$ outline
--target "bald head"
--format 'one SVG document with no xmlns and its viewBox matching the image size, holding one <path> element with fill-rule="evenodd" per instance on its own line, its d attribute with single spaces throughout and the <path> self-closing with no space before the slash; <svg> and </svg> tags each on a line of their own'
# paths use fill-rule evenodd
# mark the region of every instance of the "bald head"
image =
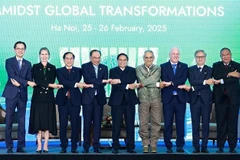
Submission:
<svg viewBox="0 0 240 160">
<path fill-rule="evenodd" d="M 175 47 L 174 47 L 172 48 L 171 48 L 169 53 L 170 61 L 173 63 L 177 63 L 179 60 L 180 55 L 180 51 L 179 48 Z"/>
</svg>

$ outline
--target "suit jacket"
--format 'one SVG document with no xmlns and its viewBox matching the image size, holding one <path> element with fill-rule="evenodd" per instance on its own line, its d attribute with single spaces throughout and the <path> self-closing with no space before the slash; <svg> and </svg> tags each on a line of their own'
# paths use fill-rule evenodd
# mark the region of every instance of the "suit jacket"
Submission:
<svg viewBox="0 0 240 160">
<path fill-rule="evenodd" d="M 164 88 L 161 90 L 162 94 L 162 102 L 167 104 L 171 102 L 173 94 L 173 91 L 176 91 L 180 102 L 185 103 L 189 101 L 189 97 L 187 91 L 183 89 L 178 89 L 178 86 L 181 85 L 185 84 L 185 83 L 187 79 L 187 71 L 188 67 L 187 64 L 180 62 L 177 63 L 176 72 L 176 74 L 174 74 L 172 66 L 170 62 L 171 61 L 169 61 L 165 63 L 160 65 L 161 69 L 161 81 L 165 81 L 167 82 L 172 81 L 172 84 L 174 84 L 169 86 L 169 87 Z"/>
<path fill-rule="evenodd" d="M 70 91 L 70 98 L 72 105 L 77 107 L 81 106 L 81 93 L 78 87 L 75 88 L 75 84 L 79 82 L 80 82 L 82 76 L 81 69 L 73 66 L 69 74 L 69 72 L 66 67 L 61 67 L 63 68 L 58 68 L 56 71 L 57 77 L 59 84 L 63 85 L 63 88 L 59 89 L 58 90 L 56 97 L 56 104 L 60 106 L 65 105 L 67 99 L 66 96 L 68 91 Z"/>
<path fill-rule="evenodd" d="M 94 87 L 92 88 L 84 88 L 82 91 L 82 103 L 86 105 L 88 105 L 92 103 L 94 99 L 95 96 L 95 92 L 97 92 L 96 98 L 97 98 L 99 105 L 105 105 L 106 103 L 106 99 L 105 90 L 104 88 L 106 84 L 101 82 L 104 79 L 108 79 L 108 69 L 106 65 L 100 64 L 99 63 L 98 70 L 98 75 L 96 79 L 96 76 L 95 71 L 92 62 L 87 62 L 89 63 L 82 64 L 82 70 L 84 81 L 87 84 L 93 84 Z"/>
<path fill-rule="evenodd" d="M 36 86 L 35 86 L 33 91 L 32 102 L 54 102 L 54 95 L 53 88 L 48 87 L 48 86 L 51 82 L 52 85 L 55 81 L 56 77 L 56 67 L 53 65 L 47 62 L 45 74 L 44 73 L 44 67 L 41 62 L 37 64 L 35 64 L 33 65 L 32 70 L 32 75 L 34 82 L 38 85 Z"/>
<path fill-rule="evenodd" d="M 191 85 L 193 89 L 193 90 L 191 89 L 189 93 L 190 97 L 190 103 L 193 104 L 196 102 L 198 94 L 199 95 L 201 95 L 201 98 L 204 104 L 209 105 L 207 104 L 212 104 L 212 92 L 210 86 L 211 85 L 203 85 L 204 80 L 206 80 L 210 78 L 212 78 L 212 68 L 206 65 L 203 66 L 201 73 L 197 65 L 193 65 L 195 66 L 189 67 L 188 74 L 188 78 Z"/>
<path fill-rule="evenodd" d="M 22 67 L 20 71 L 19 71 L 18 67 L 18 63 L 16 57 L 12 57 L 12 58 L 7 59 L 5 63 L 5 67 L 7 72 L 8 78 L 7 82 L 4 89 L 3 94 L 2 96 L 6 98 L 7 99 L 13 99 L 18 95 L 16 94 L 20 93 L 21 100 L 26 102 L 28 100 L 27 87 L 27 81 L 32 81 L 31 67 L 31 63 L 28 61 L 24 59 L 22 61 Z M 17 87 L 12 84 L 10 79 L 12 78 L 15 79 L 19 84 L 20 82 L 20 87 Z"/>
<path fill-rule="evenodd" d="M 213 64 L 213 76 L 215 80 L 223 79 L 224 84 L 219 83 L 221 84 L 214 85 L 213 90 L 213 95 L 215 103 L 221 103 L 221 101 L 225 91 L 226 90 L 227 95 L 229 98 L 231 104 L 239 104 L 240 97 L 239 92 L 239 80 L 238 78 L 228 77 L 227 76 L 228 73 L 237 70 L 239 73 L 240 71 L 240 64 L 234 61 L 230 61 L 229 65 L 230 66 L 226 69 L 222 61 L 220 61 Z"/>
<path fill-rule="evenodd" d="M 121 83 L 119 84 L 112 85 L 111 93 L 110 97 L 109 102 L 108 104 L 111 106 L 119 106 L 123 104 L 123 100 L 127 105 L 135 105 L 139 102 L 137 97 L 136 94 L 135 90 L 127 89 L 126 88 L 127 84 L 129 84 L 133 83 L 137 80 L 136 73 L 135 69 L 131 67 L 127 66 L 123 71 L 118 67 L 113 68 L 110 70 L 110 74 L 109 78 L 112 79 L 120 79 Z"/>
</svg>

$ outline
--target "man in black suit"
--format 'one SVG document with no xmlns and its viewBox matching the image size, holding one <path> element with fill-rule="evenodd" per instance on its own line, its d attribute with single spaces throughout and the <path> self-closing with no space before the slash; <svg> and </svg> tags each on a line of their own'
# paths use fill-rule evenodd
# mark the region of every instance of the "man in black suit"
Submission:
<svg viewBox="0 0 240 160">
<path fill-rule="evenodd" d="M 93 149 L 95 153 L 101 153 L 99 140 L 101 132 L 101 125 L 103 113 L 103 107 L 106 103 L 105 87 L 106 83 L 109 83 L 108 76 L 108 70 L 107 66 L 100 63 L 101 57 L 101 52 L 98 50 L 93 49 L 90 53 L 90 57 L 91 61 L 82 65 L 82 70 L 84 81 L 87 85 L 88 84 L 92 86 L 89 88 L 84 88 L 82 92 L 83 115 L 84 121 L 83 129 L 84 135 L 83 134 L 84 139 L 83 148 L 83 153 L 89 153 L 90 143 L 90 134 L 92 123 L 93 123 L 94 140 L 93 145 Z"/>
<path fill-rule="evenodd" d="M 37 85 L 32 81 L 31 67 L 31 63 L 23 58 L 26 48 L 26 44 L 23 42 L 19 41 L 14 44 L 14 48 L 15 56 L 10 58 L 6 60 L 6 69 L 8 77 L 8 79 L 4 89 L 3 94 L 2 96 L 5 97 L 6 101 L 6 129 L 5 133 L 6 141 L 5 139 L 7 149 L 7 153 L 13 153 L 13 141 L 11 137 L 13 120 L 13 116 L 15 111 L 16 106 L 17 107 L 18 113 L 18 137 L 17 152 L 24 153 L 26 152 L 24 148 L 25 146 L 25 121 L 26 107 L 26 103 L 28 99 L 27 87 L 29 86 L 33 87 Z"/>
<path fill-rule="evenodd" d="M 167 153 L 172 153 L 172 144 L 171 140 L 172 136 L 172 128 L 174 116 L 175 114 L 176 129 L 177 135 L 176 144 L 177 148 L 176 151 L 179 152 L 184 152 L 184 151 L 183 147 L 185 143 L 184 136 L 184 123 L 186 106 L 186 102 L 190 101 L 189 100 L 189 97 L 187 92 L 183 86 L 184 86 L 187 79 L 187 71 L 188 67 L 187 64 L 183 63 L 179 61 L 180 53 L 179 49 L 175 47 L 170 50 L 169 57 L 170 55 L 170 59 L 169 61 L 165 63 L 160 65 L 161 67 L 161 81 L 162 81 L 164 85 L 162 91 L 161 89 L 162 97 L 163 108 L 164 122 L 164 141 L 167 148 Z"/>
<path fill-rule="evenodd" d="M 210 116 L 212 105 L 212 92 L 210 86 L 210 85 L 214 83 L 214 81 L 212 78 L 212 68 L 206 65 L 205 64 L 206 58 L 206 54 L 204 50 L 197 50 L 194 55 L 195 56 L 195 60 L 197 64 L 191 67 L 189 67 L 189 74 L 188 76 L 191 87 L 192 85 L 190 92 L 190 106 L 192 121 L 192 126 L 193 146 L 194 148 L 193 153 L 200 153 L 199 134 L 200 122 L 200 118 L 202 118 L 202 139 L 201 152 L 205 153 L 209 152 L 207 148 L 209 131 L 209 126 Z"/>
<path fill-rule="evenodd" d="M 126 127 L 126 142 L 127 152 L 132 153 L 136 153 L 135 148 L 134 128 L 135 114 L 135 105 L 139 102 L 134 89 L 138 87 L 138 84 L 135 83 L 137 77 L 136 76 L 136 72 L 134 68 L 127 66 L 128 58 L 128 56 L 124 53 L 120 53 L 117 57 L 118 62 L 118 66 L 110 70 L 110 83 L 112 84 L 112 88 L 110 98 L 108 103 L 111 107 L 112 123 L 112 132 L 113 146 L 112 153 L 118 153 L 119 147 L 119 137 L 121 128 L 121 124 L 123 115 L 124 114 L 125 123 Z"/>
<path fill-rule="evenodd" d="M 224 151 L 223 149 L 226 139 L 228 139 L 229 147 L 229 153 L 236 153 L 237 135 L 237 127 L 239 108 L 239 102 L 240 98 L 239 91 L 239 79 L 233 76 L 233 72 L 240 72 L 240 64 L 232 60 L 232 54 L 229 48 L 222 48 L 220 52 L 220 56 L 222 60 L 213 64 L 213 77 L 215 80 L 215 84 L 213 88 L 213 93 L 215 104 L 217 127 L 217 146 L 218 148 L 217 153 L 223 153 Z"/>
<path fill-rule="evenodd" d="M 74 153 L 78 153 L 77 149 L 79 138 L 80 124 L 79 126 L 80 120 L 80 115 L 79 117 L 80 112 L 81 100 L 81 93 L 79 89 L 85 87 L 85 84 L 80 82 L 82 76 L 81 69 L 73 66 L 74 61 L 75 57 L 73 53 L 71 52 L 66 52 L 63 56 L 63 61 L 64 59 L 65 66 L 61 68 L 58 68 L 56 72 L 58 81 L 62 86 L 63 84 L 63 88 L 59 89 L 56 96 L 56 103 L 58 106 L 59 113 L 60 127 L 60 133 L 61 149 L 60 153 L 67 153 L 68 141 L 66 133 L 69 118 L 67 117 L 70 116 L 71 128 L 71 152 Z"/>
</svg>

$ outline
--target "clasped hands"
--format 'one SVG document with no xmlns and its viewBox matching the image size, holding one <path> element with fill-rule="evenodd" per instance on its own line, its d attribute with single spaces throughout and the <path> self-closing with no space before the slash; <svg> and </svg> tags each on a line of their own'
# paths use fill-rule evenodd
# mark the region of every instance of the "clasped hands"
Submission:
<svg viewBox="0 0 240 160">
<path fill-rule="evenodd" d="M 107 79 L 109 80 L 105 80 L 101 81 L 104 83 L 108 83 L 113 85 L 116 84 L 120 84 L 121 82 L 121 80 L 119 79 Z M 134 90 L 134 89 L 139 87 L 140 85 L 140 83 L 130 83 L 132 84 L 128 84 L 128 88 Z"/>
</svg>

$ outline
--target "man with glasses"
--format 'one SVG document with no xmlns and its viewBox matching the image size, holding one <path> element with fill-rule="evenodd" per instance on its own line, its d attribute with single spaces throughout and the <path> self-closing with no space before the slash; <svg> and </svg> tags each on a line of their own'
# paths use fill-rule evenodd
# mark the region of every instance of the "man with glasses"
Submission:
<svg viewBox="0 0 240 160">
<path fill-rule="evenodd" d="M 202 121 L 202 137 L 201 152 L 203 153 L 207 153 L 209 152 L 207 148 L 209 131 L 209 126 L 210 116 L 212 105 L 212 92 L 210 86 L 215 82 L 212 78 L 212 68 L 206 65 L 205 66 L 206 58 L 206 54 L 204 50 L 198 50 L 194 53 L 196 64 L 196 65 L 189 67 L 189 72 L 188 77 L 191 87 L 192 85 L 190 92 L 190 106 L 192 121 L 192 128 L 193 146 L 194 148 L 193 153 L 200 153 L 199 135 L 200 123 L 200 118 L 202 118 L 201 123 Z"/>
<path fill-rule="evenodd" d="M 6 60 L 6 69 L 8 77 L 8 79 L 2 96 L 5 97 L 6 101 L 6 121 L 5 140 L 7 149 L 7 153 L 13 153 L 13 141 L 11 137 L 13 120 L 14 116 L 15 109 L 17 106 L 18 114 L 18 141 L 17 148 L 16 152 L 25 153 L 26 153 L 25 148 L 24 150 L 25 144 L 25 123 L 26 105 L 28 98 L 27 87 L 29 86 L 33 87 L 37 85 L 33 81 L 32 83 L 31 67 L 31 63 L 22 57 L 25 55 L 26 45 L 23 41 L 18 41 L 14 44 L 14 48 L 15 56 Z"/>
<path fill-rule="evenodd" d="M 161 81 L 160 83 L 160 78 L 161 70 L 159 66 L 153 64 L 154 59 L 155 59 L 153 51 L 149 50 L 145 50 L 143 57 L 144 63 L 136 68 L 136 72 L 138 81 L 140 84 L 138 90 L 138 96 L 140 101 L 139 110 L 139 119 L 140 121 L 139 134 L 142 140 L 143 148 L 143 153 L 148 153 L 149 151 L 149 145 L 151 148 L 151 152 L 156 154 L 157 150 L 157 143 L 160 136 L 162 107 L 161 100 L 160 88 L 162 85 Z M 149 121 L 151 124 L 151 128 L 150 137 L 149 135 Z"/>
<path fill-rule="evenodd" d="M 213 76 L 214 80 L 213 95 L 215 103 L 216 116 L 217 126 L 217 146 L 218 148 L 217 153 L 223 153 L 224 151 L 223 149 L 226 139 L 228 139 L 229 149 L 229 153 L 236 153 L 237 135 L 237 128 L 239 108 L 239 102 L 240 98 L 239 91 L 239 81 L 238 77 L 233 76 L 233 72 L 240 73 L 240 64 L 232 60 L 232 54 L 229 48 L 222 48 L 220 52 L 221 61 L 217 62 L 213 64 Z"/>
<path fill-rule="evenodd" d="M 82 72 L 85 84 L 90 84 L 93 86 L 89 88 L 84 88 L 82 92 L 83 115 L 84 120 L 83 129 L 83 136 L 84 140 L 82 153 L 89 153 L 89 149 L 91 144 L 90 137 L 91 126 L 93 126 L 93 151 L 96 153 L 101 153 L 99 140 L 101 132 L 101 125 L 103 113 L 103 107 L 106 103 L 105 86 L 109 82 L 108 77 L 108 70 L 107 66 L 100 63 L 101 57 L 101 51 L 95 49 L 90 51 L 90 62 L 83 64 L 82 65 Z"/>
</svg>

